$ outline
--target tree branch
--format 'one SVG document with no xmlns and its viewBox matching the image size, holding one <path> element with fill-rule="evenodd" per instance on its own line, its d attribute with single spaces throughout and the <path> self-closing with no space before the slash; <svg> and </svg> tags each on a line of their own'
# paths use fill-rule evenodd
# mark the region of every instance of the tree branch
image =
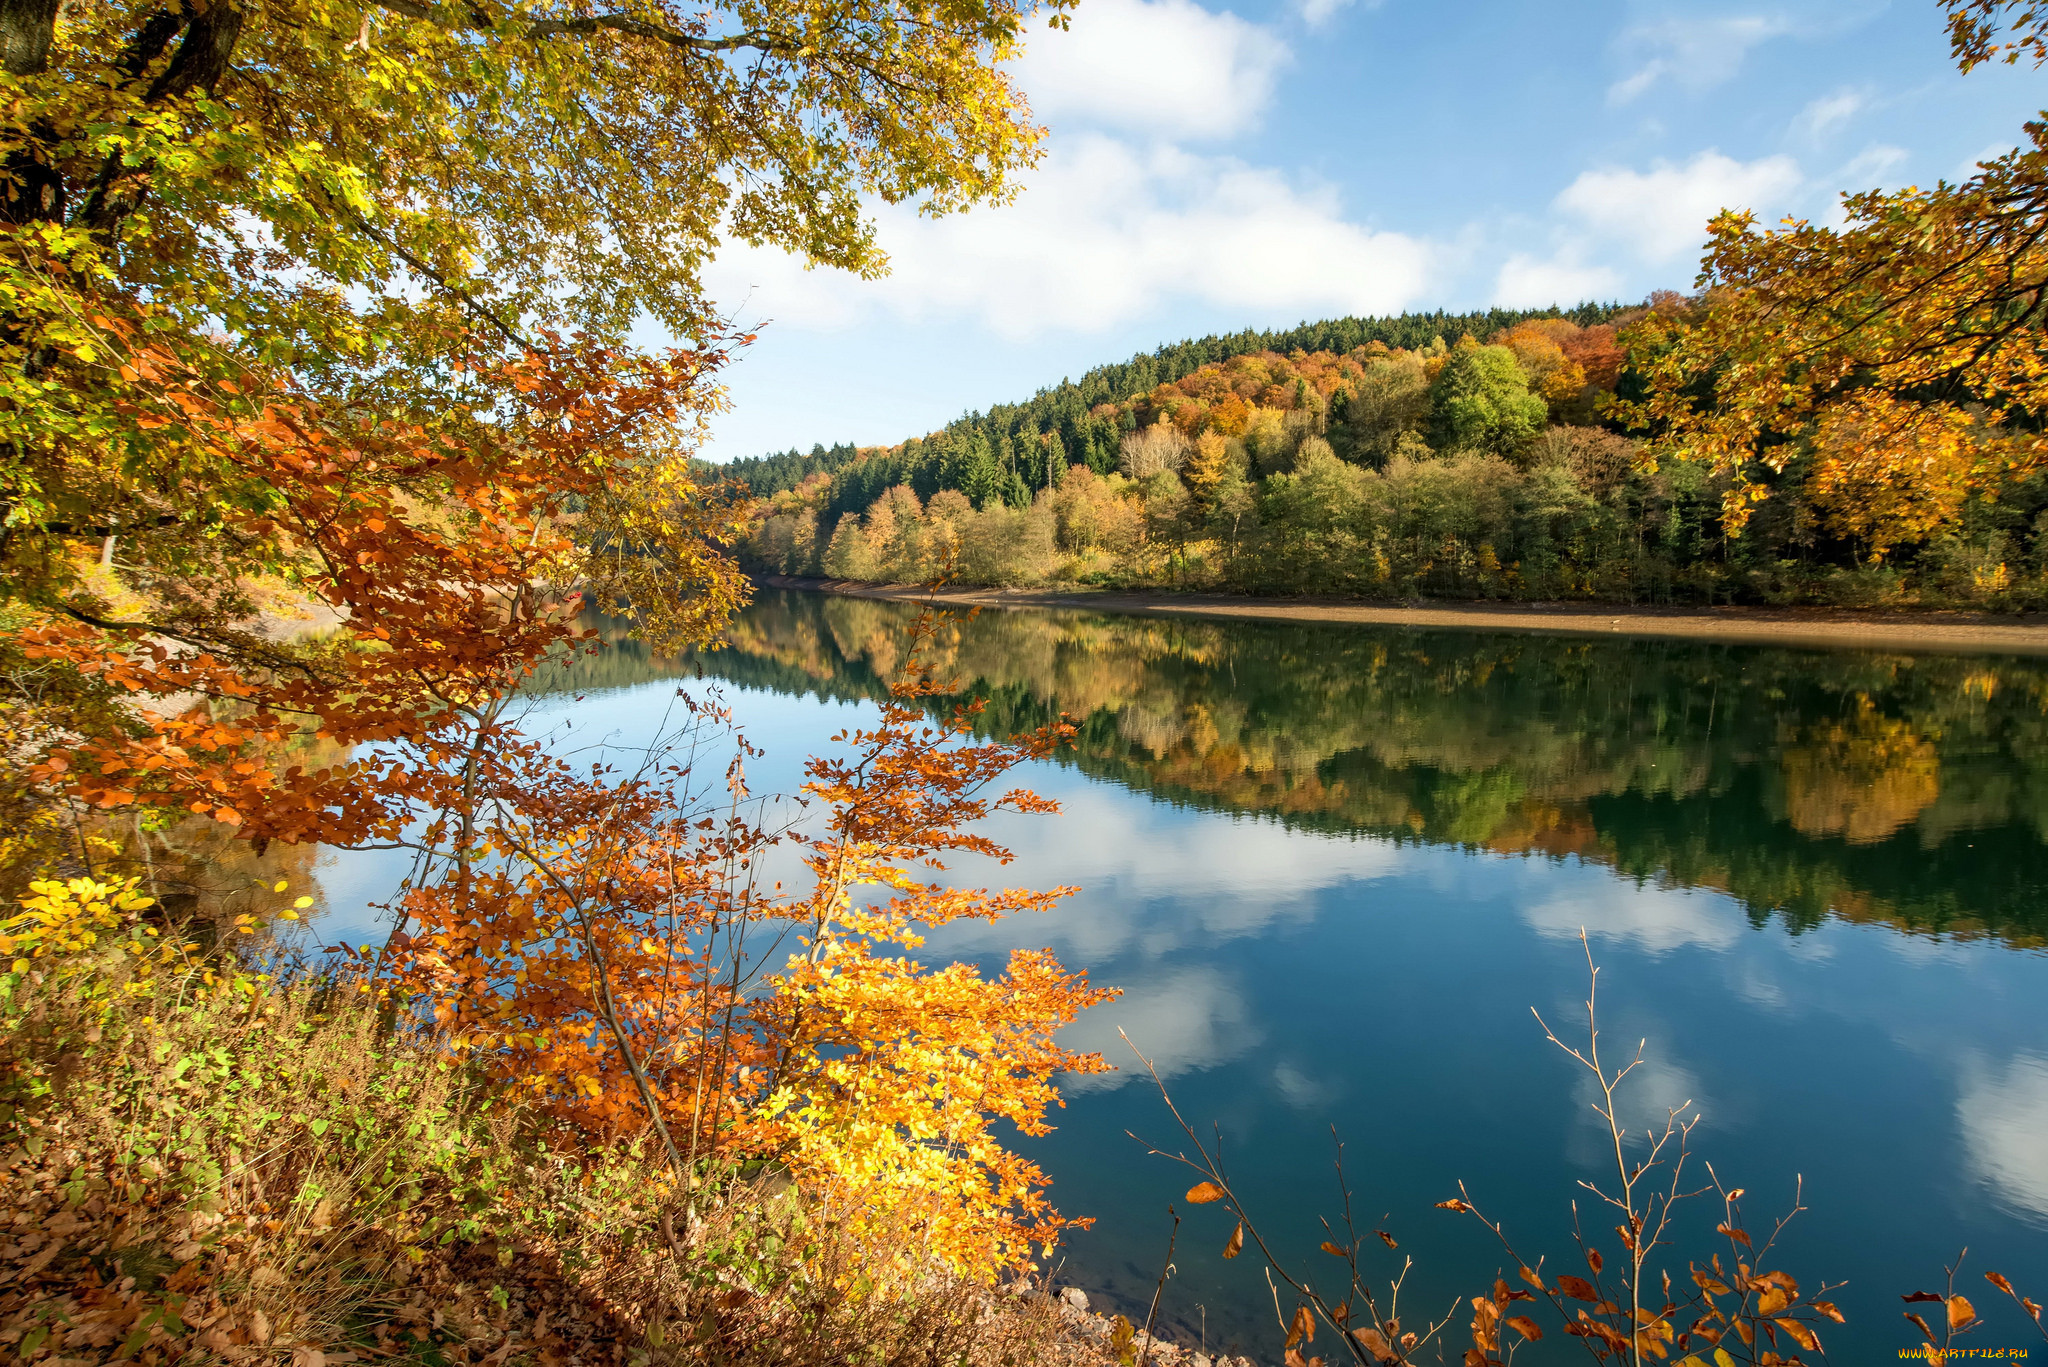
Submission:
<svg viewBox="0 0 2048 1367">
<path fill-rule="evenodd" d="M 613 13 L 566 19 L 543 19 L 531 21 L 515 35 L 533 41 L 560 35 L 586 35 L 608 30 L 644 38 L 690 52 L 710 54 L 750 49 L 766 53 L 790 53 L 798 47 L 792 40 L 755 30 L 718 38 L 697 37 L 641 18 Z M 474 11 L 465 19 L 459 19 L 437 7 L 412 0 L 372 0 L 382 9 L 448 29 L 477 32 L 496 32 L 501 30 L 487 15 Z"/>
</svg>

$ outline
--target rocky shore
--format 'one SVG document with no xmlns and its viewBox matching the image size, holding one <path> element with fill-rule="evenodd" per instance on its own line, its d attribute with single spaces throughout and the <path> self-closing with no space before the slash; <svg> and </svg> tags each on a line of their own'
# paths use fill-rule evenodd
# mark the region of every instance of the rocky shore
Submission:
<svg viewBox="0 0 2048 1367">
<path fill-rule="evenodd" d="M 1258 1367 L 1250 1357 L 1206 1353 L 1200 1349 L 1148 1334 L 1119 1315 L 1104 1315 L 1091 1309 L 1088 1295 L 1078 1288 L 1069 1287 L 1059 1291 L 1054 1299 L 1061 1327 L 1078 1360 L 1112 1367 L 1143 1362 L 1169 1367 Z M 1045 1295 L 1044 1291 L 1020 1286 L 1016 1290 L 1024 1295 Z"/>
</svg>

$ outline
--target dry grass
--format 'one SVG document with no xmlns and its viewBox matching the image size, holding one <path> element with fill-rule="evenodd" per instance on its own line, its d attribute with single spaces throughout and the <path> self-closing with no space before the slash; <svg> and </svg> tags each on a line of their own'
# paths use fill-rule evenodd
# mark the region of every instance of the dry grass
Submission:
<svg viewBox="0 0 2048 1367">
<path fill-rule="evenodd" d="M 125 996 L 110 959 L 107 974 L 39 982 L 40 973 L 16 975 L 0 1040 L 0 1356 L 35 1363 L 290 1362 L 299 1367 L 385 1359 L 435 1364 L 712 1363 L 744 1367 L 955 1367 L 1061 1363 L 1083 1352 L 1046 1295 L 1004 1296 L 948 1276 L 921 1260 L 915 1231 L 856 1240 L 821 1201 L 776 1183 L 734 1178 L 700 1193 L 695 1219 L 673 1205 L 635 1150 L 576 1155 L 547 1152 L 506 1100 L 481 1094 L 432 1042 L 396 1037 L 372 1000 L 334 985 L 160 980 L 148 1001 Z"/>
</svg>

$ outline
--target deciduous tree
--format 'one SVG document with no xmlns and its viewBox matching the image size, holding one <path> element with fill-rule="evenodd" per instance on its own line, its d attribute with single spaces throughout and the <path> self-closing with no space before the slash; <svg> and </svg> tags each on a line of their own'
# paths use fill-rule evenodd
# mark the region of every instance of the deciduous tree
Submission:
<svg viewBox="0 0 2048 1367">
<path fill-rule="evenodd" d="M 1548 411 L 1542 398 L 1529 392 L 1528 379 L 1512 351 L 1503 346 L 1475 346 L 1468 341 L 1451 350 L 1431 385 L 1430 398 L 1439 448 L 1465 449 L 1498 455 L 1513 454 L 1541 431 Z"/>
<path fill-rule="evenodd" d="M 1808 489 L 1839 531 L 1858 540 L 1873 559 L 1934 533 L 1974 494 L 1993 495 L 2012 476 L 2039 468 L 2048 453 L 2036 420 L 2048 399 L 2048 373 L 2041 361 L 2048 274 L 2040 244 L 2048 221 L 2048 124 L 2029 123 L 2025 146 L 1982 165 L 1961 184 L 1845 195 L 1840 228 L 1794 220 L 1762 232 L 1747 211 L 1717 216 L 1699 280 L 1703 298 L 1698 309 L 1654 311 L 1629 331 L 1630 360 L 1647 380 L 1647 394 L 1619 411 L 1657 436 L 1652 455 L 1685 455 L 1731 477 L 1723 520 L 1736 531 L 1795 459 L 1809 457 Z M 2037 8 L 1991 0 L 1947 0 L 1954 51 L 1964 71 L 1989 58 L 2044 60 Z"/>
</svg>

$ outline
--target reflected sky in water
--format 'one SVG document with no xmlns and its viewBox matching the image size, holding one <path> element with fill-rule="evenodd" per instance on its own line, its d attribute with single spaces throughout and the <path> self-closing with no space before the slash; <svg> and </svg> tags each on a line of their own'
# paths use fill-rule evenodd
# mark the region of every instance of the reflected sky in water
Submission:
<svg viewBox="0 0 2048 1367">
<path fill-rule="evenodd" d="M 2048 987 L 2037 774 L 2048 772 L 2047 673 L 2030 661 L 1929 660 L 1324 629 L 1221 626 L 1177 632 L 1137 620 L 1012 613 L 963 626 L 947 648 L 1000 725 L 1068 710 L 1083 726 L 1081 753 L 1024 775 L 1064 812 L 990 823 L 1017 863 L 953 871 L 960 881 L 1083 888 L 1051 914 L 936 933 L 925 956 L 999 963 L 1010 948 L 1046 946 L 1125 994 L 1074 1026 L 1072 1044 L 1101 1050 L 1120 1071 L 1072 1080 L 1055 1135 L 1023 1144 L 1053 1175 L 1060 1208 L 1099 1220 L 1064 1251 L 1066 1276 L 1141 1314 L 1159 1272 L 1173 1202 L 1185 1218 L 1163 1312 L 1178 1329 L 1279 1357 L 1268 1294 L 1252 1258 L 1223 1262 L 1224 1217 L 1180 1202 L 1190 1179 L 1139 1142 L 1175 1140 L 1170 1118 L 1117 1032 L 1149 1053 L 1185 1115 L 1215 1132 L 1272 1245 L 1314 1270 L 1321 1214 L 1335 1214 L 1334 1125 L 1362 1220 L 1391 1232 L 1417 1261 L 1403 1295 L 1419 1314 L 1488 1285 L 1505 1256 L 1471 1223 L 1433 1207 L 1464 1183 L 1527 1257 L 1574 1269 L 1571 1201 L 1606 1161 L 1590 1083 L 1544 1038 L 1532 1008 L 1562 1034 L 1583 1030 L 1583 927 L 1601 964 L 1603 1047 L 1646 1055 L 1623 1096 L 1623 1118 L 1640 1130 L 1688 1101 L 1703 1115 L 1693 1148 L 1747 1198 L 1753 1225 L 1784 1212 L 1803 1174 L 1806 1205 L 1775 1261 L 1806 1285 L 1847 1280 L 1830 1349 L 1839 1362 L 1910 1346 L 1897 1295 L 1933 1285 L 1957 1252 L 2039 1286 L 2048 1272 Z M 568 746 L 646 744 L 676 687 L 719 687 L 764 757 L 751 772 L 756 792 L 793 791 L 804 756 L 865 715 L 907 618 L 880 605 L 776 596 L 749 611 L 728 650 L 687 662 L 650 661 L 626 647 L 535 704 L 530 726 Z M 367 910 L 404 872 L 389 855 L 328 855 L 321 936 L 361 941 L 383 933 Z M 1707 1253 L 1716 1210 L 1699 1203 L 1681 1232 L 1678 1255 Z M 2019 1325 L 1996 1321 L 1979 1345 L 2020 1344 Z"/>
</svg>

